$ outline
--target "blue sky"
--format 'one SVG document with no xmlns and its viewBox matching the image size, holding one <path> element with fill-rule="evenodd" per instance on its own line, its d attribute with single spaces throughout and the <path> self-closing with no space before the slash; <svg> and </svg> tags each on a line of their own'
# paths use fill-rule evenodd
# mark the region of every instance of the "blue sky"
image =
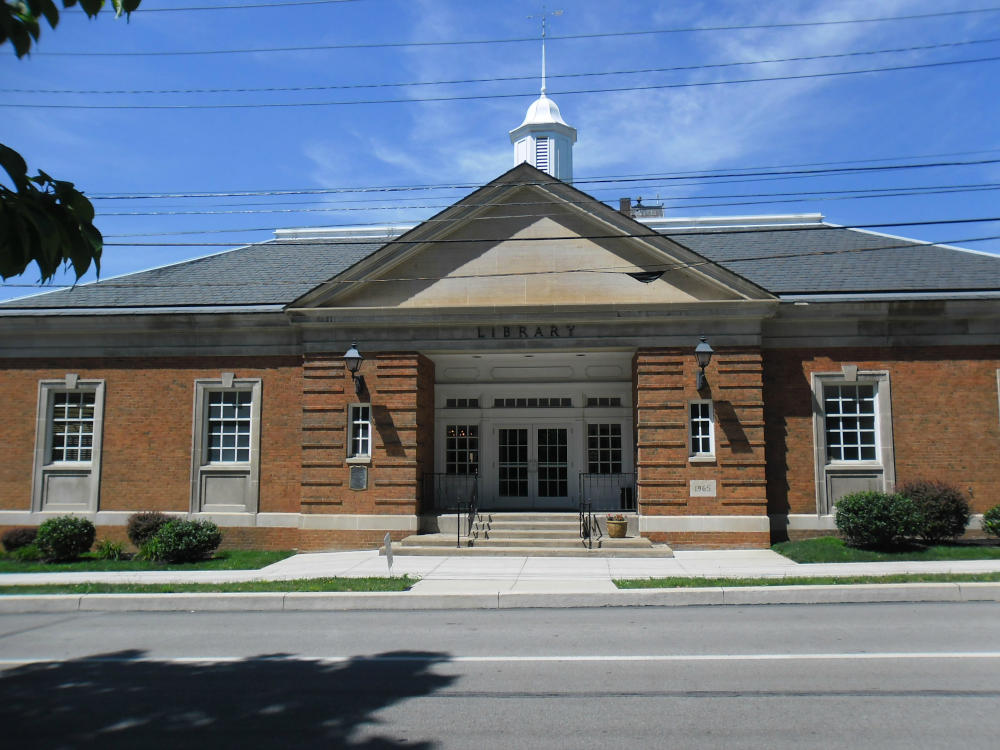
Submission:
<svg viewBox="0 0 1000 750">
<path fill-rule="evenodd" d="M 542 4 L 523 0 L 356 0 L 262 8 L 175 10 L 182 7 L 236 4 L 236 0 L 145 0 L 130 21 L 66 11 L 57 30 L 46 29 L 31 58 L 16 59 L 8 44 L 0 55 L 0 105 L 63 105 L 57 108 L 0 106 L 0 141 L 20 151 L 32 167 L 74 182 L 93 199 L 106 241 L 102 279 L 267 239 L 277 227 L 419 222 L 462 196 L 464 189 L 294 194 L 315 189 L 484 184 L 514 165 L 508 136 L 538 93 L 539 43 L 411 44 L 537 38 Z M 847 225 L 984 218 L 1000 216 L 1000 60 L 1000 11 L 893 21 L 693 31 L 692 27 L 740 27 L 890 17 L 992 8 L 991 0 L 964 0 L 632 2 L 564 0 L 549 27 L 549 93 L 580 136 L 573 156 L 578 187 L 616 206 L 620 197 L 662 198 L 672 216 L 822 212 L 830 221 Z M 1000 235 L 1000 222 L 886 227 L 886 233 L 945 242 Z M 829 169 L 847 164 L 864 167 L 952 162 L 947 166 L 811 175 L 676 179 L 687 173 L 747 171 L 759 168 Z M 737 83 L 732 81 L 932 64 L 925 67 L 862 74 Z M 30 271 L 0 288 L 0 299 L 24 295 L 38 275 Z M 138 198 L 135 194 L 237 193 L 250 191 L 285 195 Z M 1000 240 L 957 242 L 975 250 L 1000 253 Z M 568 39 L 559 36 L 652 30 L 665 32 Z M 75 109 L 65 105 L 128 107 L 167 104 L 167 109 Z M 296 89 L 314 90 L 192 93 L 193 89 Z M 587 182 L 587 180 L 653 174 L 649 180 Z M 510 77 L 524 79 L 428 85 L 432 82 Z M 858 192 L 878 190 L 906 195 L 857 198 Z M 688 70 L 559 77 L 680 67 Z M 336 48 L 276 52 L 255 50 L 308 46 Z M 180 246 L 135 246 L 126 243 L 191 243 Z M 216 52 L 187 55 L 143 54 L 181 51 Z M 190 93 L 135 93 L 149 90 L 178 90 Z M 206 104 L 250 107 L 199 108 Z"/>
</svg>

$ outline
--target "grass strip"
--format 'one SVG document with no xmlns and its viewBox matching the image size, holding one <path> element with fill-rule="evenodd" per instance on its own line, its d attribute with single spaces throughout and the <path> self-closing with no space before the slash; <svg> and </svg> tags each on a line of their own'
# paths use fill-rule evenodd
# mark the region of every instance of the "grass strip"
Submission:
<svg viewBox="0 0 1000 750">
<path fill-rule="evenodd" d="M 99 559 L 92 553 L 86 553 L 76 560 L 67 562 L 49 563 L 38 561 L 19 561 L 7 554 L 0 556 L 0 573 L 94 572 L 135 571 L 156 571 L 169 570 L 178 571 L 201 570 L 253 570 L 262 568 L 296 554 L 294 550 L 223 550 L 218 552 L 210 559 L 191 563 L 169 564 L 136 559 L 118 560 Z"/>
<path fill-rule="evenodd" d="M 685 588 L 769 586 L 834 585 L 903 583 L 980 582 L 1000 582 L 1000 573 L 934 573 L 932 574 L 897 574 L 882 576 L 856 576 L 761 578 L 727 578 L 673 577 L 642 579 L 615 579 L 614 583 L 620 589 Z"/>
<path fill-rule="evenodd" d="M 860 549 L 847 546 L 840 538 L 828 536 L 804 540 L 784 542 L 773 545 L 771 549 L 799 563 L 883 562 L 888 561 L 937 561 L 991 559 L 1000 559 L 1000 545 L 992 541 L 955 543 L 927 546 L 915 545 L 907 549 L 887 551 Z"/>
<path fill-rule="evenodd" d="M 376 577 L 358 578 L 336 577 L 279 581 L 253 581 L 220 583 L 130 584 L 101 583 L 0 585 L 0 595 L 57 594 L 140 594 L 195 593 L 286 592 L 395 592 L 409 590 L 419 579 L 404 577 Z"/>
</svg>

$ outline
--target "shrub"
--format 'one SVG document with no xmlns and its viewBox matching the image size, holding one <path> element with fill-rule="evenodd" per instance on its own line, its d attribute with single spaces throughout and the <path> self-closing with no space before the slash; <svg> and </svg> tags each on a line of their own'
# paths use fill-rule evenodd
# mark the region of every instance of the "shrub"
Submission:
<svg viewBox="0 0 1000 750">
<path fill-rule="evenodd" d="M 919 527 L 916 533 L 924 542 L 933 543 L 954 539 L 964 533 L 971 514 L 969 503 L 962 491 L 949 484 L 935 481 L 917 480 L 905 484 L 897 491 L 913 501 L 920 517 Z"/>
<path fill-rule="evenodd" d="M 1000 537 L 1000 504 L 993 507 L 984 513 L 982 523 L 982 527 L 985 532 L 993 536 Z"/>
<path fill-rule="evenodd" d="M 12 552 L 18 549 L 34 543 L 37 533 L 37 528 L 33 527 L 17 527 L 9 530 L 2 535 L 2 545 L 7 552 Z"/>
<path fill-rule="evenodd" d="M 125 556 L 123 543 L 107 539 L 104 539 L 99 542 L 95 550 L 95 554 L 98 559 L 107 560 L 122 560 Z"/>
<path fill-rule="evenodd" d="M 96 530 L 92 522 L 85 518 L 73 516 L 61 516 L 44 521 L 38 529 L 36 544 L 46 558 L 54 560 L 72 560 L 91 548 L 95 538 Z"/>
<path fill-rule="evenodd" d="M 159 511 L 137 512 L 129 516 L 126 531 L 128 538 L 136 548 L 142 548 L 159 530 L 165 524 L 170 521 L 169 517 Z"/>
<path fill-rule="evenodd" d="M 175 519 L 167 522 L 159 530 L 142 548 L 142 555 L 148 559 L 172 563 L 197 561 L 211 556 L 221 542 L 222 534 L 216 525 L 209 521 L 196 521 Z"/>
<path fill-rule="evenodd" d="M 42 551 L 34 543 L 16 548 L 11 554 L 15 560 L 23 562 L 40 561 L 43 557 Z"/>
<path fill-rule="evenodd" d="M 835 519 L 836 524 L 849 546 L 883 549 L 899 546 L 907 537 L 913 537 L 919 527 L 920 516 L 913 501 L 903 495 L 872 491 L 848 494 L 837 501 Z"/>
</svg>

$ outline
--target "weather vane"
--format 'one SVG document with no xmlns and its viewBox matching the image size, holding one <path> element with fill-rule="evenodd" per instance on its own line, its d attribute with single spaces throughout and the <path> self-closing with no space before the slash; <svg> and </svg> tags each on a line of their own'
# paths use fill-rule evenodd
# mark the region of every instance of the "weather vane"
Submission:
<svg viewBox="0 0 1000 750">
<path fill-rule="evenodd" d="M 541 13 L 526 17 L 531 20 L 537 19 L 541 19 L 541 39 L 542 61 L 541 95 L 545 95 L 546 91 L 546 68 L 545 45 L 547 16 L 560 16 L 565 12 L 561 9 L 548 12 L 544 4 Z"/>
</svg>

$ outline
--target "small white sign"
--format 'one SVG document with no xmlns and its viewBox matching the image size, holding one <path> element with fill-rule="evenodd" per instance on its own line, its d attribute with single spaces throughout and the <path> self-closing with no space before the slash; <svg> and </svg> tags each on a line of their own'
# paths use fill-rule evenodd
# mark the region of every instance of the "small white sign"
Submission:
<svg viewBox="0 0 1000 750">
<path fill-rule="evenodd" d="M 693 497 L 716 497 L 717 492 L 716 485 L 716 480 L 690 480 L 690 495 Z"/>
<path fill-rule="evenodd" d="M 389 574 L 392 574 L 393 559 L 392 542 L 391 537 L 389 532 L 386 532 L 384 539 L 384 545 Z"/>
</svg>

